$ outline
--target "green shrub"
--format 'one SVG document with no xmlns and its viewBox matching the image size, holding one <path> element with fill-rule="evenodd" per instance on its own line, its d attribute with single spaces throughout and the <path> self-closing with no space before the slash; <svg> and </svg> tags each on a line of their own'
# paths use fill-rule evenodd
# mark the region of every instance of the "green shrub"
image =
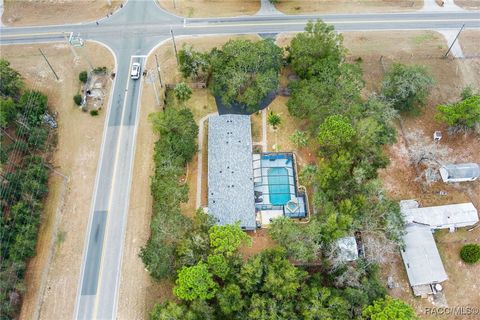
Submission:
<svg viewBox="0 0 480 320">
<path fill-rule="evenodd" d="M 76 105 L 79 106 L 82 104 L 82 100 L 83 100 L 81 95 L 79 94 L 78 94 L 74 96 L 73 99 Z"/>
<path fill-rule="evenodd" d="M 462 247 L 462 248 L 460 252 L 460 255 L 463 261 L 470 264 L 473 264 L 479 261 L 480 261 L 480 245 L 476 244 L 467 244 Z"/>
<path fill-rule="evenodd" d="M 79 79 L 82 83 L 86 83 L 88 78 L 88 74 L 87 71 L 83 71 L 82 72 L 81 71 L 79 75 Z"/>
<path fill-rule="evenodd" d="M 107 68 L 104 66 L 102 67 L 97 67 L 93 69 L 93 73 L 98 74 L 105 74 L 107 72 Z"/>
<path fill-rule="evenodd" d="M 90 113 L 91 116 L 98 116 L 99 114 L 98 110 L 91 110 Z"/>
</svg>

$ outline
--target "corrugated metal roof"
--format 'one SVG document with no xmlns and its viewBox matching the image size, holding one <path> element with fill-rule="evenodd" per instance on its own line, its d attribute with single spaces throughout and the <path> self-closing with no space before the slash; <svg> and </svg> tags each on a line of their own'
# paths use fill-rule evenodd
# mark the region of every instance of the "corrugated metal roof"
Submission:
<svg viewBox="0 0 480 320">
<path fill-rule="evenodd" d="M 411 208 L 407 208 L 401 203 L 401 210 L 404 216 L 406 223 L 416 223 L 429 226 L 436 229 L 455 227 L 464 227 L 473 225 L 479 221 L 477 210 L 472 203 L 464 203 L 430 207 Z"/>
<path fill-rule="evenodd" d="M 256 229 L 255 212 L 254 187 L 253 183 L 252 150 L 251 125 L 249 116 L 241 115 L 222 115 L 210 117 L 208 123 L 208 210 L 217 220 L 220 225 L 233 224 L 240 220 L 240 226 L 249 230 Z"/>
<path fill-rule="evenodd" d="M 475 163 L 465 163 L 463 164 L 445 164 L 440 168 L 440 172 L 443 180 L 446 181 L 460 179 L 468 179 L 466 180 L 474 179 L 480 177 L 480 166 Z"/>
<path fill-rule="evenodd" d="M 448 277 L 443 266 L 434 238 L 429 227 L 413 224 L 408 224 L 405 229 L 406 233 L 403 238 L 405 246 L 401 253 L 407 273 L 410 285 L 413 286 L 444 282 Z"/>
</svg>

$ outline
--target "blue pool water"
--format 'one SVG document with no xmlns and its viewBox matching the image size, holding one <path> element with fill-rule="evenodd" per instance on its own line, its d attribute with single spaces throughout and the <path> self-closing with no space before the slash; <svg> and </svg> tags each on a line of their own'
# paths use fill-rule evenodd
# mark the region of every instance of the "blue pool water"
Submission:
<svg viewBox="0 0 480 320">
<path fill-rule="evenodd" d="M 272 205 L 279 206 L 284 205 L 291 199 L 290 192 L 289 180 L 288 176 L 288 172 L 286 168 L 278 167 L 273 167 L 268 170 L 268 184 L 270 201 Z"/>
</svg>

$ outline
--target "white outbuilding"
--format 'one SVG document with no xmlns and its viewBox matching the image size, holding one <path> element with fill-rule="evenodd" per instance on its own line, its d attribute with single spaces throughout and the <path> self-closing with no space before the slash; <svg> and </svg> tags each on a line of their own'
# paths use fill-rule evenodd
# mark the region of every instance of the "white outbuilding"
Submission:
<svg viewBox="0 0 480 320">
<path fill-rule="evenodd" d="M 463 182 L 474 181 L 480 177 L 480 165 L 473 163 L 465 163 L 463 164 L 446 164 L 442 166 L 439 170 L 441 176 L 443 181 L 447 183 L 450 182 Z"/>
<path fill-rule="evenodd" d="M 449 229 L 453 231 L 456 228 L 468 227 L 476 224 L 479 220 L 477 209 L 475 207 L 472 203 L 465 203 L 428 207 L 418 207 L 418 202 L 411 200 L 401 201 L 400 207 L 406 223 L 414 223 L 430 227 L 432 229 Z M 416 203 L 416 207 L 412 204 Z"/>
</svg>

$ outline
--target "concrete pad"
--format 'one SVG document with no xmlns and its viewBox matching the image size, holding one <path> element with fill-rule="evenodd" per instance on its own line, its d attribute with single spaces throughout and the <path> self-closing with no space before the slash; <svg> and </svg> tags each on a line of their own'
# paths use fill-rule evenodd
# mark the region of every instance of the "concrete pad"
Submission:
<svg viewBox="0 0 480 320">
<path fill-rule="evenodd" d="M 423 8 L 418 11 L 425 11 L 432 12 L 432 11 L 436 12 L 440 11 L 447 12 L 464 11 L 466 10 L 458 6 L 454 3 L 454 0 L 443 0 L 444 4 L 443 6 L 438 5 L 436 1 L 437 0 L 424 0 L 424 4 Z"/>
<path fill-rule="evenodd" d="M 283 15 L 283 13 L 277 10 L 275 6 L 268 0 L 261 0 L 261 6 L 260 10 L 255 14 L 258 15 Z"/>
<path fill-rule="evenodd" d="M 451 46 L 460 29 L 458 30 L 435 30 L 438 32 L 442 34 L 447 41 L 449 47 Z M 456 58 L 464 58 L 464 55 L 461 47 L 459 43 L 458 38 L 457 40 L 451 49 L 450 53 L 448 53 L 452 55 Z"/>
</svg>

